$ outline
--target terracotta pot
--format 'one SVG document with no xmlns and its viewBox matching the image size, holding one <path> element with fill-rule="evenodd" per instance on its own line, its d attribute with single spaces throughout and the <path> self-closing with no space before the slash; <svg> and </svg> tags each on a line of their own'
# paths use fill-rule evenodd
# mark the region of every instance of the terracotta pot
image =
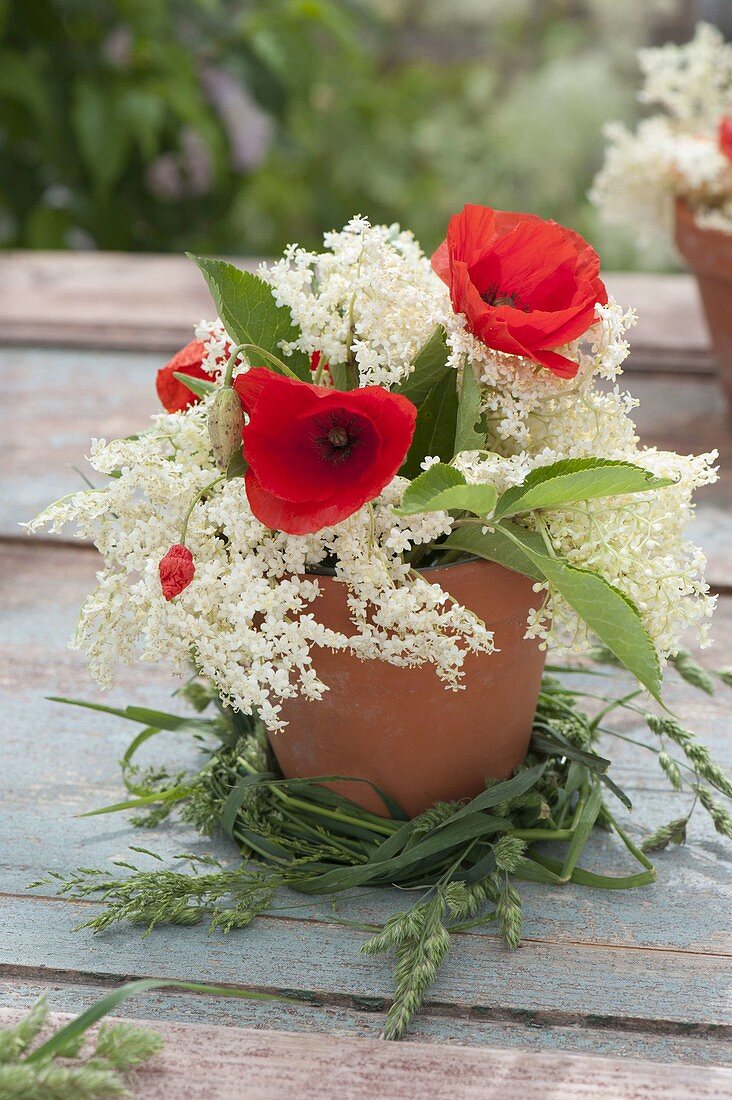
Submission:
<svg viewBox="0 0 732 1100">
<path fill-rule="evenodd" d="M 676 201 L 676 243 L 680 252 L 694 272 L 696 276 L 712 340 L 717 365 L 718 375 L 727 395 L 728 404 L 732 409 L 732 234 L 699 227 L 690 208 L 681 200 Z"/>
<path fill-rule="evenodd" d="M 410 817 L 440 800 L 452 801 L 480 793 L 487 777 L 506 778 L 526 757 L 545 659 L 536 642 L 524 640 L 528 611 L 538 603 L 530 579 L 495 564 L 478 560 L 429 569 L 428 576 L 471 610 L 494 631 L 495 653 L 468 655 L 463 691 L 448 691 L 430 666 L 403 668 L 373 660 L 361 661 L 349 653 L 318 649 L 313 663 L 329 689 L 321 701 L 288 700 L 282 711 L 289 726 L 271 736 L 272 747 L 284 775 L 289 778 L 328 775 L 356 776 L 368 779 L 397 802 Z M 344 585 L 330 576 L 320 576 L 322 592 L 313 612 L 324 625 L 344 633 L 352 633 Z M 327 785 L 373 812 L 386 815 L 384 804 L 367 784 L 347 782 Z"/>
</svg>

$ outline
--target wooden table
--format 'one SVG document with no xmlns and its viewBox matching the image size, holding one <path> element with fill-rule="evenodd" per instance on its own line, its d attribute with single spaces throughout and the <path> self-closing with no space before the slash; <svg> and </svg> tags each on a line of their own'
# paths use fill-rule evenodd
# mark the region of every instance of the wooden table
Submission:
<svg viewBox="0 0 732 1100">
<path fill-rule="evenodd" d="M 97 909 L 93 903 L 63 900 L 25 888 L 48 869 L 67 871 L 124 857 L 129 843 L 142 843 L 167 856 L 184 850 L 231 855 L 225 843 L 204 841 L 176 823 L 142 836 L 121 817 L 82 819 L 77 814 L 121 797 L 117 761 L 131 733 L 123 722 L 47 703 L 46 694 L 99 698 L 78 656 L 64 649 L 82 599 L 93 583 L 97 555 L 89 546 L 57 538 L 25 538 L 17 524 L 80 483 L 72 464 L 79 464 L 90 436 L 128 434 L 156 409 L 153 379 L 163 355 L 189 339 L 190 322 L 213 311 L 195 269 L 179 258 L 17 253 L 0 256 L 0 364 L 2 368 L 0 538 L 3 632 L 0 669 L 3 723 L 0 771 L 0 1022 L 46 992 L 54 1012 L 74 1014 L 128 977 L 149 976 L 189 979 L 289 994 L 296 1004 L 251 1002 L 166 992 L 150 993 L 124 1005 L 124 1016 L 151 1020 L 170 1037 L 166 1053 L 136 1079 L 139 1097 L 277 1097 L 281 1096 L 563 1098 L 732 1097 L 730 1030 L 729 852 L 699 814 L 686 848 L 658 857 L 658 884 L 638 892 L 616 893 L 525 885 L 525 941 L 513 954 L 488 930 L 463 933 L 405 1043 L 376 1043 L 391 989 L 391 961 L 359 956 L 363 934 L 336 921 L 329 898 L 261 919 L 251 929 L 209 937 L 204 928 L 156 930 L 147 940 L 128 927 L 96 937 L 72 929 Z M 646 440 L 687 452 L 717 448 L 732 458 L 732 438 L 690 278 L 617 275 L 608 280 L 615 294 L 641 311 L 628 382 L 642 402 L 638 421 Z M 732 665 L 732 480 L 705 491 L 695 527 L 710 551 L 710 577 L 721 597 L 710 664 Z M 669 793 L 645 755 L 628 744 L 621 753 L 616 777 L 638 802 L 629 830 L 636 836 L 683 811 L 688 798 Z M 709 698 L 675 685 L 668 698 L 678 713 L 705 737 L 723 764 L 732 764 L 727 733 L 731 694 Z M 106 702 L 167 706 L 173 685 L 163 671 L 126 670 Z M 380 890 L 338 905 L 339 918 L 383 920 L 401 902 L 398 893 Z M 593 864 L 614 871 L 625 864 L 618 845 L 600 834 L 593 838 Z M 186 753 L 172 736 L 155 750 L 184 760 Z"/>
</svg>

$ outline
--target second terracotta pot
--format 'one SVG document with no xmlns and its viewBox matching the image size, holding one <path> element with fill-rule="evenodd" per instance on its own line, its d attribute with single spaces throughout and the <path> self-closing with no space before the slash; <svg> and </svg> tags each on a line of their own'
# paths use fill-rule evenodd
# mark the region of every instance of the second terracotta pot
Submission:
<svg viewBox="0 0 732 1100">
<path fill-rule="evenodd" d="M 467 656 L 463 691 L 448 691 L 429 665 L 406 669 L 375 660 L 361 661 L 348 652 L 317 649 L 313 665 L 329 688 L 319 702 L 298 698 L 286 701 L 282 713 L 289 726 L 269 738 L 281 769 L 286 778 L 337 775 L 367 778 L 412 816 L 440 800 L 450 801 L 477 795 L 484 787 L 486 778 L 506 778 L 526 758 L 545 658 L 536 641 L 524 640 L 528 611 L 542 599 L 533 592 L 531 580 L 490 562 L 474 561 L 430 569 L 427 576 L 475 613 L 494 631 L 495 652 Z M 312 609 L 320 622 L 341 633 L 353 633 L 344 585 L 330 576 L 318 576 L 322 594 Z M 385 805 L 366 783 L 327 784 L 374 813 L 386 815 Z"/>
<path fill-rule="evenodd" d="M 678 249 L 696 276 L 712 341 L 719 378 L 725 390 L 729 406 L 732 410 L 732 234 L 700 227 L 697 223 L 692 210 L 681 200 L 677 200 L 675 237 Z"/>
</svg>

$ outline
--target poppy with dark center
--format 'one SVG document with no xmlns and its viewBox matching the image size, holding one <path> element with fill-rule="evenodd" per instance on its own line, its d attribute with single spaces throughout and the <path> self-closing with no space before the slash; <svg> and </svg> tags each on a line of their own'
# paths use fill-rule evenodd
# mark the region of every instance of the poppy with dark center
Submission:
<svg viewBox="0 0 732 1100">
<path fill-rule="evenodd" d="M 599 276 L 600 260 L 593 248 L 578 234 L 555 223 L 529 214 L 498 211 L 488 207 L 468 205 L 450 220 L 446 239 L 432 256 L 432 267 L 449 287 L 454 310 L 465 315 L 469 330 L 489 348 L 530 359 L 563 378 L 573 378 L 579 365 L 554 349 L 582 336 L 595 320 L 595 304 L 607 304 L 607 292 Z"/>
<path fill-rule="evenodd" d="M 407 399 L 377 386 L 343 392 L 284 377 L 259 366 L 239 375 L 233 382 L 249 419 L 243 430 L 244 452 L 249 467 L 245 476 L 246 492 L 254 515 L 268 527 L 292 534 L 310 534 L 342 521 L 378 495 L 398 471 L 408 451 L 414 432 L 417 408 Z"/>
</svg>

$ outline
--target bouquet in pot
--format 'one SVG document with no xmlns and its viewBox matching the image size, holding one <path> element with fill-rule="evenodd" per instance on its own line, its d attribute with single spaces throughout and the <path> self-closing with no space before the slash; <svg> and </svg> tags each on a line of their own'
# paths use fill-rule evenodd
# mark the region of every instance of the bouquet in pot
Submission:
<svg viewBox="0 0 732 1100">
<path fill-rule="evenodd" d="M 396 1038 L 417 1009 L 457 930 L 495 919 L 508 945 L 517 946 L 522 918 L 514 878 L 614 889 L 652 883 L 653 865 L 615 819 L 604 792 L 630 807 L 595 748 L 614 707 L 630 706 L 659 738 L 658 761 L 674 787 L 692 790 L 721 832 L 732 836 L 732 820 L 712 791 L 732 796 L 732 787 L 701 744 L 672 717 L 650 714 L 634 701 L 645 690 L 658 699 L 665 661 L 708 690 L 706 675 L 678 646 L 690 629 L 704 642 L 714 603 L 703 577 L 704 555 L 685 538 L 695 489 L 715 480 L 714 454 L 685 457 L 640 445 L 631 416 L 635 402 L 618 384 L 633 315 L 608 298 L 594 250 L 578 234 L 533 216 L 466 205 L 430 261 L 410 234 L 356 217 L 317 254 L 295 246 L 256 276 L 219 260 L 197 259 L 219 311 L 157 375 L 157 391 L 165 410 L 135 437 L 93 444 L 90 461 L 107 482 L 53 504 L 31 527 L 74 525 L 77 536 L 92 539 L 105 560 L 74 637 L 100 683 L 109 685 L 118 662 L 167 662 L 182 675 L 196 671 L 182 693 L 206 718 L 84 704 L 143 724 L 122 761 L 130 799 L 103 810 L 143 809 L 141 823 L 155 825 L 175 806 L 201 833 L 223 828 L 247 860 L 230 870 L 207 858 L 205 867 L 140 870 L 118 880 L 106 870 L 80 869 L 59 888 L 81 898 L 101 891 L 108 908 L 88 922 L 97 931 L 118 920 L 193 923 L 205 916 L 213 929 L 241 928 L 268 908 L 281 885 L 314 895 L 394 883 L 427 890 L 364 945 L 365 952 L 397 952 L 397 990 L 383 1034 Z M 554 676 L 542 676 L 544 651 L 583 653 L 599 642 L 605 659 L 625 665 L 643 686 L 607 703 L 593 720 Z M 143 772 L 131 761 L 137 749 L 163 728 L 189 733 L 209 755 L 190 775 Z M 578 865 L 595 823 L 615 831 L 641 869 L 619 879 Z M 682 841 L 690 811 L 648 838 L 652 849 Z M 561 860 L 539 847 L 547 839 L 567 846 Z"/>
<path fill-rule="evenodd" d="M 579 653 L 599 639 L 657 696 L 663 662 L 690 626 L 704 638 L 713 604 L 703 577 L 704 555 L 685 539 L 693 490 L 714 480 L 713 455 L 687 457 L 640 446 L 630 414 L 635 401 L 617 385 L 632 316 L 607 297 L 596 254 L 578 234 L 533 216 L 468 206 L 450 221 L 446 240 L 429 261 L 410 234 L 355 218 L 340 232 L 328 233 L 320 255 L 292 246 L 280 261 L 252 276 L 223 261 L 199 259 L 221 318 L 197 325 L 196 338 L 158 374 L 157 389 L 165 408 L 148 429 L 128 439 L 94 442 L 89 461 L 108 482 L 59 501 L 32 523 L 33 528 L 74 523 L 77 535 L 93 540 L 105 560 L 97 589 L 84 605 L 75 639 L 100 683 L 109 684 L 117 662 L 169 661 L 181 674 L 193 664 L 234 710 L 258 714 L 271 732 L 282 728 L 289 699 L 319 700 L 328 690 L 314 655 L 320 648 L 347 652 L 358 659 L 403 667 L 429 665 L 448 691 L 463 689 L 466 657 L 493 649 L 492 625 L 452 598 L 425 567 L 476 556 L 530 577 L 534 591 L 524 633 L 544 645 Z M 348 624 L 340 631 L 323 624 L 318 614 L 322 568 L 331 569 L 347 600 Z"/>
</svg>

